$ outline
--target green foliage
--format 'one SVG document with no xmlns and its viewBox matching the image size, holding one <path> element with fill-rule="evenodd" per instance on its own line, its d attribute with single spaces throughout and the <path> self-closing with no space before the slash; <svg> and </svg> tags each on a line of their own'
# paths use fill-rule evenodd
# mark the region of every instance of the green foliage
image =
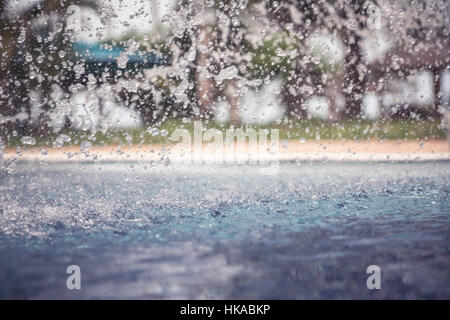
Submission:
<svg viewBox="0 0 450 320">
<path fill-rule="evenodd" d="M 312 61 L 313 70 L 320 76 L 323 74 L 333 74 L 338 72 L 342 70 L 343 68 L 342 64 L 333 61 L 332 57 L 326 55 L 321 49 L 323 48 L 314 48 L 309 54 Z"/>
<path fill-rule="evenodd" d="M 285 75 L 295 67 L 295 60 L 299 54 L 300 48 L 297 41 L 289 38 L 288 33 L 278 33 L 264 39 L 261 44 L 255 48 L 249 43 L 246 44 L 246 53 L 250 54 L 252 58 L 251 59 L 247 66 L 247 71 L 249 72 L 250 78 L 262 79 L 268 76 L 271 77 L 281 74 Z"/>
<path fill-rule="evenodd" d="M 398 139 L 407 140 L 430 139 L 445 139 L 446 135 L 445 128 L 436 120 L 393 120 L 367 121 L 347 120 L 334 123 L 320 120 L 298 120 L 286 119 L 280 123 L 263 126 L 248 126 L 257 129 L 279 129 L 280 139 L 285 140 L 292 140 L 341 139 L 353 140 L 368 139 Z M 83 140 L 88 140 L 94 145 L 128 144 L 141 145 L 155 143 L 169 143 L 169 137 L 175 129 L 186 129 L 193 135 L 193 120 L 185 121 L 178 118 L 168 118 L 148 129 L 142 128 L 123 130 L 110 130 L 106 132 L 98 131 L 94 134 L 88 131 L 67 130 L 63 132 L 54 133 L 45 137 L 36 137 L 36 144 L 32 147 L 52 147 L 52 144 L 60 134 L 65 134 L 71 137 L 70 145 L 79 145 Z M 3 137 L 7 147 L 31 147 L 22 145 L 20 136 Z M 215 128 L 222 130 L 229 128 L 229 124 L 222 126 L 214 122 L 202 123 L 206 129 Z"/>
</svg>

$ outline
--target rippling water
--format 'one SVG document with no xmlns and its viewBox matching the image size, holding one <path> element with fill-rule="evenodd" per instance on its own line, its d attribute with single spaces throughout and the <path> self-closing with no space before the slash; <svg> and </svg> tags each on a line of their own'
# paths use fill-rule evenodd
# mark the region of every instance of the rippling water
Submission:
<svg viewBox="0 0 450 320">
<path fill-rule="evenodd" d="M 197 167 L 145 166 L 141 164 L 43 164 L 18 163 L 13 173 L 0 172 L 0 298 L 285 298 L 290 299 L 313 298 L 450 298 L 450 162 L 408 164 L 375 163 L 369 164 L 306 163 L 282 165 L 277 175 L 263 176 L 256 166 Z M 66 267 L 72 264 L 80 265 L 82 275 L 82 290 L 66 289 Z M 381 267 L 381 290 L 368 290 L 366 286 L 366 267 L 373 264 Z"/>
</svg>

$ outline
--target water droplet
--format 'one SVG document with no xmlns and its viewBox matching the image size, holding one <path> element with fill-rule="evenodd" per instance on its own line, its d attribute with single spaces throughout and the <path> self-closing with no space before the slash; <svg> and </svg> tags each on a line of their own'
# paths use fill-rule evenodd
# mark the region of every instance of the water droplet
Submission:
<svg viewBox="0 0 450 320">
<path fill-rule="evenodd" d="M 21 138 L 21 142 L 26 145 L 34 145 L 36 143 L 36 139 L 30 136 L 25 136 Z"/>
</svg>

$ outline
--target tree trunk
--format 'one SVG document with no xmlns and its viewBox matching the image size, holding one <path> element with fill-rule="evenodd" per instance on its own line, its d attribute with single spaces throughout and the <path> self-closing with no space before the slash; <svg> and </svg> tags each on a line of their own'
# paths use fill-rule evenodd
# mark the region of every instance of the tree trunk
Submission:
<svg viewBox="0 0 450 320">
<path fill-rule="evenodd" d="M 362 73 L 359 69 L 362 62 L 362 52 L 360 44 L 362 38 L 353 32 L 344 37 L 344 42 L 347 46 L 347 50 L 345 58 L 345 65 L 344 84 L 345 106 L 344 115 L 348 117 L 360 117 L 366 79 L 366 75 Z"/>
<path fill-rule="evenodd" d="M 240 125 L 239 103 L 239 99 L 237 83 L 237 79 L 232 79 L 227 81 L 225 91 L 225 95 L 230 106 L 230 123 L 234 124 L 235 125 Z"/>
<path fill-rule="evenodd" d="M 211 106 L 215 98 L 215 92 L 216 90 L 214 80 L 211 78 L 207 77 L 207 70 L 206 72 L 208 53 L 206 52 L 201 52 L 201 50 L 197 50 L 196 55 L 196 62 L 195 85 L 197 104 L 200 113 L 200 117 L 203 118 L 207 117 L 211 110 Z M 204 28 L 199 35 L 199 44 L 207 47 L 211 37 L 210 33 Z M 192 45 L 196 45 L 194 42 Z"/>
<path fill-rule="evenodd" d="M 432 114 L 434 116 L 440 116 L 439 108 L 442 106 L 441 85 L 441 72 L 440 68 L 437 67 L 433 69 L 434 87 L 434 108 Z"/>
</svg>

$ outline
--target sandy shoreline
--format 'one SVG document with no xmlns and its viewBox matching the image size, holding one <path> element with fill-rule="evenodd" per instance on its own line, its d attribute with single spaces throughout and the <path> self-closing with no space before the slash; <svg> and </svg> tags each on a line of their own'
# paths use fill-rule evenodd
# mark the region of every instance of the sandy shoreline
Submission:
<svg viewBox="0 0 450 320">
<path fill-rule="evenodd" d="M 383 140 L 337 140 L 295 141 L 280 141 L 279 146 L 269 148 L 261 148 L 250 150 L 248 145 L 235 145 L 221 149 L 211 144 L 203 144 L 201 148 L 177 144 L 167 145 L 120 145 L 96 146 L 81 151 L 79 146 L 70 146 L 57 149 L 51 148 L 26 148 L 14 149 L 8 148 L 4 150 L 3 159 L 5 161 L 72 162 L 86 162 L 123 161 L 178 162 L 187 163 L 191 162 L 210 163 L 261 163 L 273 161 L 392 161 L 417 161 L 450 160 L 450 152 L 449 145 L 446 140 Z"/>
</svg>

